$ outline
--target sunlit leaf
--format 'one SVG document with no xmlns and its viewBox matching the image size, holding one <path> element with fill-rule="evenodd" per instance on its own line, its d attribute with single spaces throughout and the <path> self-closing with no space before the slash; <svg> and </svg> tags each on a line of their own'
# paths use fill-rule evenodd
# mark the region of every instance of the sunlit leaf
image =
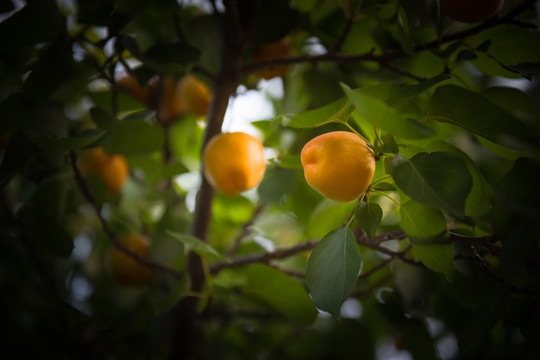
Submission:
<svg viewBox="0 0 540 360">
<path fill-rule="evenodd" d="M 294 128 L 307 128 L 320 126 L 332 122 L 344 122 L 348 116 L 354 109 L 346 99 L 340 99 L 322 107 L 295 115 L 287 125 Z"/>
<path fill-rule="evenodd" d="M 214 258 L 220 260 L 225 261 L 229 261 L 210 245 L 202 241 L 198 238 L 187 234 L 181 234 L 170 231 L 167 231 L 167 234 L 184 244 L 186 252 L 192 250 L 202 256 L 206 256 Z"/>
</svg>

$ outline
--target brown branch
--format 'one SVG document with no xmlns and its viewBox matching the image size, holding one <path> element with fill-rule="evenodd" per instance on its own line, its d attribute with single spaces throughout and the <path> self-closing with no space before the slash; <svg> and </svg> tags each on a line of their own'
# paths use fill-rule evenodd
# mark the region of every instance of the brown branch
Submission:
<svg viewBox="0 0 540 360">
<path fill-rule="evenodd" d="M 451 240 L 460 243 L 467 245 L 480 245 L 486 248 L 492 255 L 497 256 L 500 251 L 500 247 L 494 244 L 497 242 L 497 237 L 494 235 L 490 235 L 478 237 L 473 237 L 450 232 L 450 236 Z"/>
<path fill-rule="evenodd" d="M 391 257 L 386 259 L 385 259 L 372 267 L 369 270 L 361 272 L 357 279 L 361 280 L 359 279 L 364 279 L 370 276 L 374 273 L 384 268 L 385 267 L 395 259 Z"/>
<path fill-rule="evenodd" d="M 88 202 L 90 203 L 102 226 L 103 230 L 115 247 L 138 262 L 147 266 L 155 270 L 159 270 L 168 273 L 178 279 L 182 277 L 183 273 L 147 257 L 144 257 L 132 251 L 123 243 L 119 240 L 116 234 L 109 225 L 107 221 L 102 214 L 99 206 L 94 196 L 83 177 L 78 168 L 76 155 L 74 151 L 69 152 L 71 165 L 75 178 L 77 184 L 80 191 Z"/>
<path fill-rule="evenodd" d="M 370 52 L 359 54 L 345 54 L 332 51 L 319 55 L 310 55 L 290 56 L 274 58 L 246 65 L 239 70 L 240 74 L 244 76 L 263 68 L 272 67 L 278 65 L 287 65 L 301 63 L 316 63 L 328 61 L 345 62 L 375 62 L 384 67 L 401 75 L 409 77 L 418 81 L 423 81 L 427 79 L 413 74 L 391 64 L 390 61 L 407 55 L 404 51 L 399 50 L 391 51 L 375 56 L 372 49 Z M 437 48 L 442 45 L 449 42 L 465 38 L 501 24 L 511 24 L 515 21 L 513 18 L 520 14 L 534 4 L 538 0 L 525 0 L 522 4 L 518 5 L 503 17 L 493 18 L 471 28 L 441 37 L 442 38 L 414 46 L 413 50 L 417 52 L 432 48 Z"/>
<path fill-rule="evenodd" d="M 251 254 L 236 258 L 229 262 L 223 262 L 213 265 L 210 269 L 211 274 L 216 274 L 223 269 L 228 268 L 240 267 L 243 266 L 256 263 L 267 263 L 272 260 L 277 259 L 282 259 L 304 251 L 312 250 L 321 240 L 315 239 L 299 243 L 290 247 L 278 249 L 274 251 L 270 252 Z"/>
</svg>

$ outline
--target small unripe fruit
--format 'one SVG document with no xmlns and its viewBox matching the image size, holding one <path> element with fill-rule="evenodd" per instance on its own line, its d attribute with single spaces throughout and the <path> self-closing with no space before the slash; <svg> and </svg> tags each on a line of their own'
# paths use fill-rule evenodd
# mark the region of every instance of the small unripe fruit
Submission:
<svg viewBox="0 0 540 360">
<path fill-rule="evenodd" d="M 375 160 L 373 151 L 369 148 L 364 140 L 357 135 L 347 131 L 334 131 L 319 136 L 309 141 L 303 148 L 301 152 L 301 160 L 304 170 L 304 175 L 307 183 L 325 197 L 333 200 L 345 202 L 357 199 L 366 191 L 372 180 L 375 169 Z"/>
<path fill-rule="evenodd" d="M 207 180 L 214 188 L 227 195 L 235 195 L 253 188 L 262 180 L 266 166 L 264 155 L 264 148 L 261 142 L 256 138 L 248 134 L 240 132 L 234 132 L 232 133 L 222 133 L 215 136 L 211 139 L 205 147 L 203 155 L 204 163 L 204 173 Z"/>
<path fill-rule="evenodd" d="M 151 271 L 149 267 L 136 260 L 131 256 L 123 252 L 114 246 L 110 250 L 107 257 L 107 268 L 112 278 L 118 283 L 125 286 L 139 286 L 144 284 L 151 276 Z M 120 240 L 130 251 L 142 257 L 147 257 L 150 244 L 149 238 L 141 234 L 133 234 L 122 237 Z"/>
</svg>

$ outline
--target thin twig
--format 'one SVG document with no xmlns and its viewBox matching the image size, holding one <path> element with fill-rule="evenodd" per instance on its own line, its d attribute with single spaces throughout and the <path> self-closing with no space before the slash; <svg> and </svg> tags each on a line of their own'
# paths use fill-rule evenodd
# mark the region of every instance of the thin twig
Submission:
<svg viewBox="0 0 540 360">
<path fill-rule="evenodd" d="M 70 153 L 71 166 L 79 189 L 88 202 L 90 203 L 102 226 L 103 230 L 116 248 L 138 262 L 156 270 L 167 272 L 176 278 L 181 278 L 184 274 L 172 268 L 147 257 L 144 257 L 132 251 L 123 243 L 119 240 L 116 234 L 109 225 L 107 221 L 102 214 L 99 206 L 94 196 L 79 170 L 77 164 L 77 159 L 75 154 L 72 150 Z"/>
<path fill-rule="evenodd" d="M 241 244 L 243 239 L 248 235 L 250 228 L 254 223 L 264 208 L 264 205 L 260 204 L 255 208 L 251 218 L 245 223 L 244 223 L 240 234 L 235 240 L 232 246 L 226 253 L 229 257 L 235 254 Z"/>
<path fill-rule="evenodd" d="M 364 279 L 370 276 L 374 273 L 382 269 L 387 265 L 393 261 L 395 259 L 390 257 L 390 258 L 385 259 L 372 267 L 369 270 L 361 272 L 359 276 L 358 275 L 358 279 Z"/>
</svg>

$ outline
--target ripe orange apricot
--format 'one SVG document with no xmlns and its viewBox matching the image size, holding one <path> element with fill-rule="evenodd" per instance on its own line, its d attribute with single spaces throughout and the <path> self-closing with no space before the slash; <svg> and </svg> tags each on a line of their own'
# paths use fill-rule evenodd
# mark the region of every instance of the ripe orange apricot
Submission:
<svg viewBox="0 0 540 360">
<path fill-rule="evenodd" d="M 285 38 L 276 42 L 263 45 L 256 50 L 254 57 L 254 63 L 258 62 L 268 60 L 279 57 L 290 55 L 291 51 L 291 46 L 289 40 Z M 275 66 L 260 69 L 254 72 L 255 75 L 261 78 L 268 79 L 284 75 L 288 67 L 285 63 L 281 65 L 273 65 Z"/>
<path fill-rule="evenodd" d="M 235 132 L 231 133 L 222 133 L 215 136 L 206 145 L 203 153 L 204 173 L 208 181 L 214 188 L 227 195 L 236 195 L 242 192 L 253 188 L 262 180 L 266 166 L 264 155 L 264 149 L 262 143 L 256 138 L 248 134 L 241 132 Z"/>
<path fill-rule="evenodd" d="M 301 161 L 303 166 L 305 179 L 310 186 L 327 198 L 337 201 L 347 202 L 357 199 L 366 191 L 372 180 L 375 169 L 375 160 L 373 152 L 362 138 L 355 134 L 345 131 L 334 131 L 318 136 L 306 143 L 301 152 Z"/>
<path fill-rule="evenodd" d="M 83 175 L 96 175 L 102 178 L 106 184 L 109 193 L 114 194 L 120 191 L 128 178 L 129 168 L 127 161 L 124 156 L 118 154 L 114 155 L 106 154 L 102 147 L 98 147 L 88 151 L 79 163 L 79 168 Z"/>
<path fill-rule="evenodd" d="M 475 22 L 487 20 L 496 15 L 500 10 L 503 4 L 503 0 L 473 0 L 475 1 L 467 0 L 441 0 L 440 4 L 443 12 L 450 18 L 463 22 Z"/>
<path fill-rule="evenodd" d="M 206 84 L 205 84 L 192 75 L 188 74 L 183 77 L 179 82 L 177 88 L 183 106 L 187 112 L 197 116 L 205 116 L 207 112 L 212 99 L 212 95 Z"/>
<path fill-rule="evenodd" d="M 139 262 L 132 257 L 113 246 L 109 251 L 107 257 L 107 269 L 114 280 L 121 285 L 130 286 L 139 286 L 145 283 L 151 276 L 151 271 L 149 267 Z M 150 244 L 149 238 L 141 234 L 135 233 L 123 237 L 120 240 L 126 247 L 134 253 L 143 257 L 147 257 Z"/>
</svg>

